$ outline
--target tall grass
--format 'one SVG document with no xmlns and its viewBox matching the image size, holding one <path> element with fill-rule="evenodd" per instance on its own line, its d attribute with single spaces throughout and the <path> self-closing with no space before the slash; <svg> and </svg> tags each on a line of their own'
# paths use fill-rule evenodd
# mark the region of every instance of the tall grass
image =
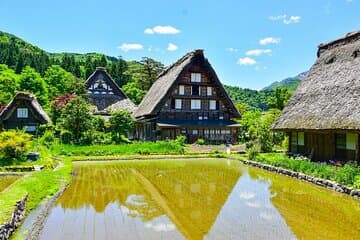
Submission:
<svg viewBox="0 0 360 240">
<path fill-rule="evenodd" d="M 356 180 L 360 175 L 360 166 L 352 164 L 346 164 L 342 167 L 338 167 L 330 165 L 321 164 L 307 160 L 296 160 L 290 158 L 284 154 L 272 153 L 265 154 L 261 154 L 256 157 L 256 161 L 260 162 L 274 166 L 292 170 L 316 177 L 322 178 L 335 181 L 341 184 L 347 185 L 349 186 L 358 187 Z"/>
<path fill-rule="evenodd" d="M 113 155 L 118 155 L 125 154 L 129 155 L 134 154 L 141 154 L 145 155 L 154 154 L 180 154 L 184 153 L 183 147 L 178 143 L 174 141 L 159 141 L 155 142 L 134 142 L 130 144 L 108 145 L 93 145 L 87 146 L 65 145 L 57 145 L 52 147 L 52 151 L 54 155 L 79 156 L 90 156 Z"/>
</svg>

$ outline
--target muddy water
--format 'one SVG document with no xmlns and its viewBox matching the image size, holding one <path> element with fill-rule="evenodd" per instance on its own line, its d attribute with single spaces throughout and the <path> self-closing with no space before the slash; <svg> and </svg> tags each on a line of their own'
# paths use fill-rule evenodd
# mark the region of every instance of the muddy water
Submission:
<svg viewBox="0 0 360 240">
<path fill-rule="evenodd" d="M 213 159 L 199 160 L 125 161 L 121 162 L 81 163 L 75 164 L 73 181 L 53 209 L 47 221 L 41 239 L 197 239 L 360 239 L 360 202 L 343 195 L 286 177 L 247 167 L 235 161 Z"/>
</svg>

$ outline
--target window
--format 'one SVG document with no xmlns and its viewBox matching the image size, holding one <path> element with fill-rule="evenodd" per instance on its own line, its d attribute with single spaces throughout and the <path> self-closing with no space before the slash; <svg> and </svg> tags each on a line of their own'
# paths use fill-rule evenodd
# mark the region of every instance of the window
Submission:
<svg viewBox="0 0 360 240">
<path fill-rule="evenodd" d="M 26 108 L 18 108 L 17 111 L 17 118 L 28 118 L 28 109 Z"/>
<path fill-rule="evenodd" d="M 184 85 L 179 85 L 179 95 L 184 95 Z"/>
<path fill-rule="evenodd" d="M 216 104 L 217 106 L 216 101 L 217 100 L 210 100 L 209 103 L 209 109 L 212 110 L 216 110 Z"/>
<path fill-rule="evenodd" d="M 201 73 L 191 73 L 191 82 L 201 82 Z"/>
<path fill-rule="evenodd" d="M 209 129 L 205 129 L 204 132 L 205 135 L 208 135 L 209 133 Z"/>
<path fill-rule="evenodd" d="M 199 130 L 196 129 L 192 130 L 192 134 L 195 135 L 199 134 L 198 133 L 198 131 Z"/>
<path fill-rule="evenodd" d="M 25 126 L 25 131 L 28 132 L 35 132 L 36 130 L 36 126 Z"/>
<path fill-rule="evenodd" d="M 219 120 L 223 120 L 225 118 L 222 116 L 223 115 L 219 116 Z"/>
<path fill-rule="evenodd" d="M 197 109 L 201 109 L 201 100 L 196 100 L 192 99 L 191 102 L 191 108 L 192 110 Z"/>
<path fill-rule="evenodd" d="M 297 140 L 297 144 L 301 146 L 304 146 L 304 132 L 298 132 Z"/>
<path fill-rule="evenodd" d="M 336 148 L 339 149 L 346 149 L 346 134 L 336 134 Z"/>
<path fill-rule="evenodd" d="M 212 87 L 207 87 L 207 96 L 212 96 Z"/>
<path fill-rule="evenodd" d="M 182 109 L 182 100 L 180 99 L 175 99 L 175 109 Z"/>
<path fill-rule="evenodd" d="M 216 129 L 215 132 L 218 136 L 220 134 L 220 130 L 218 129 Z"/>
<path fill-rule="evenodd" d="M 346 136 L 346 149 L 351 150 L 356 150 L 356 147 L 358 140 L 357 134 L 349 133 L 347 133 Z"/>
<path fill-rule="evenodd" d="M 201 116 L 198 117 L 199 120 L 203 120 L 203 117 Z"/>
<path fill-rule="evenodd" d="M 192 91 L 192 95 L 195 96 L 199 96 L 199 91 L 200 93 L 199 88 L 199 86 L 193 86 L 191 87 Z"/>
</svg>

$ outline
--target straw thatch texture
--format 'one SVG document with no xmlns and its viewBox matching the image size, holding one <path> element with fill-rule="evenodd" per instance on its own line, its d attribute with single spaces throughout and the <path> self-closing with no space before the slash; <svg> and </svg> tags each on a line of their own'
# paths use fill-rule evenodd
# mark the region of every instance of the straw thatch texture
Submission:
<svg viewBox="0 0 360 240">
<path fill-rule="evenodd" d="M 228 105 L 231 106 L 229 110 L 233 116 L 231 117 L 240 117 L 239 113 L 232 102 L 230 98 L 224 89 L 214 70 L 208 61 L 204 56 L 203 51 L 198 49 L 188 53 L 181 58 L 176 62 L 168 67 L 161 73 L 159 75 L 157 79 L 153 84 L 150 89 L 141 102 L 138 107 L 134 115 L 137 118 L 156 115 L 160 110 L 163 105 L 171 93 L 172 90 L 176 87 L 176 83 L 188 70 L 194 62 L 201 63 L 206 70 L 208 71 L 224 97 L 225 101 L 228 101 Z"/>
<path fill-rule="evenodd" d="M 125 98 L 111 105 L 105 109 L 106 111 L 107 112 L 111 112 L 109 113 L 119 110 L 126 110 L 132 113 L 136 111 L 136 106 L 130 99 L 126 98 Z"/>
<path fill-rule="evenodd" d="M 37 100 L 37 98 L 32 94 L 24 92 L 17 92 L 15 96 L 12 100 L 0 114 L 0 121 L 6 120 L 11 114 L 16 106 L 17 101 L 22 100 L 24 100 L 28 102 L 31 107 L 35 110 L 38 116 L 38 120 L 39 120 L 41 124 L 43 124 L 51 122 L 50 118 L 48 116 L 41 106 Z"/>
<path fill-rule="evenodd" d="M 317 60 L 310 70 L 306 78 L 300 85 L 283 111 L 279 119 L 273 124 L 272 129 L 279 130 L 360 130 L 360 109 L 359 105 L 360 101 L 360 32 L 353 32 L 341 38 L 326 44 L 321 44 L 319 48 Z"/>
</svg>

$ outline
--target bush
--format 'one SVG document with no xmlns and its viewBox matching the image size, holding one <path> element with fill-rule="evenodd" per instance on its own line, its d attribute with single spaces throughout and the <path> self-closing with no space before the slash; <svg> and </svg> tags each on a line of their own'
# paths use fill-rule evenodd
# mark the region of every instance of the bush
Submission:
<svg viewBox="0 0 360 240">
<path fill-rule="evenodd" d="M 55 141 L 55 137 L 53 131 L 47 130 L 46 130 L 43 135 L 40 139 L 40 143 L 45 146 L 49 148 Z"/>
<path fill-rule="evenodd" d="M 186 138 L 184 135 L 180 135 L 176 137 L 175 142 L 180 145 L 183 146 L 185 146 Z"/>
<path fill-rule="evenodd" d="M 260 147 L 256 144 L 254 144 L 248 151 L 248 156 L 250 160 L 255 160 L 259 154 L 260 152 Z"/>
<path fill-rule="evenodd" d="M 24 157 L 25 153 L 27 152 L 30 145 L 31 135 L 28 134 L 23 131 L 13 130 L 9 130 L 0 133 L 0 158 L 3 159 L 19 159 L 23 157 Z"/>
<path fill-rule="evenodd" d="M 201 138 L 200 137 L 197 141 L 198 144 L 200 145 L 204 145 L 205 144 L 205 140 Z"/>
<path fill-rule="evenodd" d="M 71 142 L 72 137 L 72 133 L 71 132 L 66 130 L 62 130 L 60 134 L 61 143 L 66 144 L 70 144 Z"/>
</svg>

